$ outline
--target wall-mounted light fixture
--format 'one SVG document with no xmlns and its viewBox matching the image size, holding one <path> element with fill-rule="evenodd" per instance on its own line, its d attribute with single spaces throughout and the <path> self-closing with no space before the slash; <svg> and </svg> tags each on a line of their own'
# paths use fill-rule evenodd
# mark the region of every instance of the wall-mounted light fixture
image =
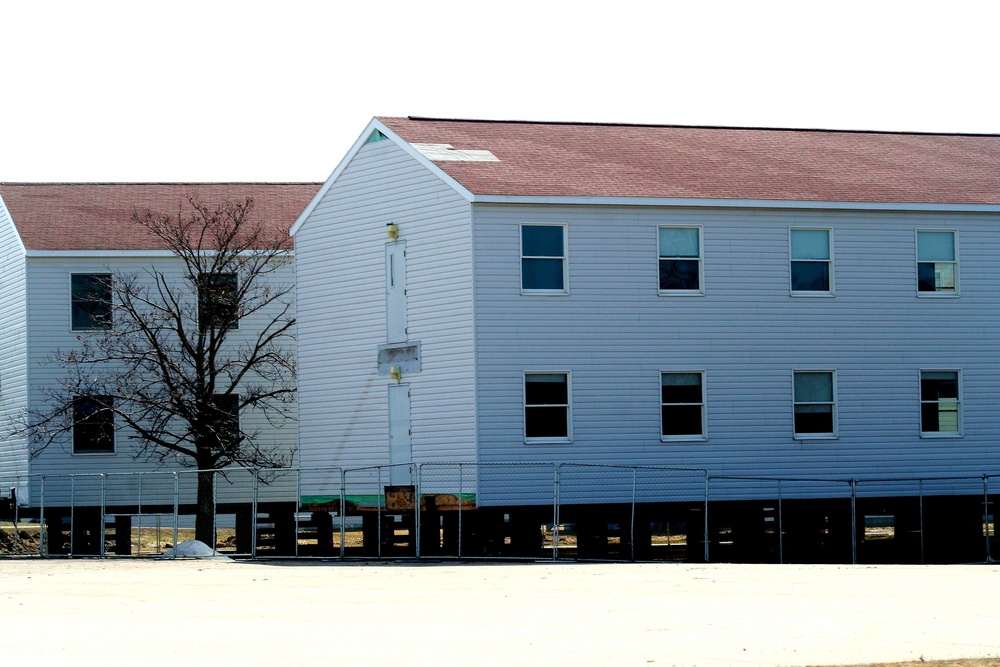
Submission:
<svg viewBox="0 0 1000 667">
<path fill-rule="evenodd" d="M 387 232 L 390 239 L 395 240 L 398 238 L 399 230 L 397 224 L 389 222 L 391 223 L 387 223 Z"/>
<path fill-rule="evenodd" d="M 397 382 L 401 381 L 402 374 L 400 366 L 391 366 L 390 369 L 390 377 Z"/>
</svg>

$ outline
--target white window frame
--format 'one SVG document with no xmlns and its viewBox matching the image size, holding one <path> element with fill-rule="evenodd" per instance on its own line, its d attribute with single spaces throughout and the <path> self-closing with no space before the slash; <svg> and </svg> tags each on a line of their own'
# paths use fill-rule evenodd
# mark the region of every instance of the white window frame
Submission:
<svg viewBox="0 0 1000 667">
<path fill-rule="evenodd" d="M 830 440 L 839 438 L 838 384 L 837 373 L 835 369 L 825 368 L 793 368 L 791 379 L 792 403 L 792 423 L 793 439 L 798 440 Z M 795 396 L 795 376 L 800 373 L 822 373 L 831 375 L 831 402 L 797 402 Z M 831 405 L 832 410 L 831 417 L 831 432 L 827 433 L 799 433 L 795 427 L 796 407 L 800 405 Z"/>
<path fill-rule="evenodd" d="M 657 268 L 656 275 L 658 294 L 662 296 L 703 296 L 705 292 L 704 265 L 704 237 L 702 225 L 682 224 L 662 224 L 656 226 L 656 234 Z M 659 279 L 659 264 L 661 260 L 696 260 L 698 264 L 698 289 L 661 289 Z M 686 229 L 696 229 L 698 236 L 698 254 L 697 258 L 674 256 L 666 256 L 660 255 L 660 230 L 665 228 Z"/>
<path fill-rule="evenodd" d="M 566 370 L 533 370 L 523 372 L 522 377 L 522 433 L 525 444 L 567 444 L 573 442 L 572 377 L 571 372 Z M 567 404 L 532 404 L 532 407 L 541 407 L 547 405 L 553 407 L 566 407 L 566 426 L 567 433 L 566 437 L 529 437 L 527 433 L 527 412 L 529 406 L 527 402 L 527 378 L 532 375 L 564 375 L 566 380 Z"/>
<path fill-rule="evenodd" d="M 800 297 L 831 297 L 835 296 L 834 236 L 832 228 L 824 227 L 794 226 L 789 228 L 788 233 L 789 281 L 789 292 L 791 296 Z M 796 231 L 823 231 L 827 233 L 829 259 L 825 260 L 795 259 L 793 253 L 792 235 Z M 817 263 L 826 262 L 828 269 L 828 280 L 829 284 L 827 290 L 795 290 L 793 286 L 792 268 L 793 262 L 808 262 Z"/>
<path fill-rule="evenodd" d="M 659 386 L 660 412 L 659 418 L 660 422 L 660 437 L 662 442 L 697 441 L 708 441 L 707 423 L 706 372 L 702 370 L 668 369 L 661 369 L 658 374 Z M 667 435 L 663 433 L 663 408 L 668 405 L 696 405 L 691 403 L 676 403 L 666 404 L 663 400 L 662 388 L 663 376 L 670 374 L 696 374 L 700 376 L 701 399 L 699 404 L 701 420 L 701 434 Z"/>
<path fill-rule="evenodd" d="M 963 419 L 963 406 L 964 400 L 963 373 L 961 369 L 955 368 L 920 368 L 918 374 L 918 403 L 919 407 L 918 420 L 921 438 L 959 438 L 964 436 Z M 940 404 L 940 401 L 924 401 L 922 394 L 923 374 L 928 373 L 941 372 L 956 373 L 957 387 L 957 431 L 924 431 L 923 424 L 923 404 L 928 403 Z"/>
<path fill-rule="evenodd" d="M 959 233 L 957 229 L 937 228 L 917 228 L 914 233 L 914 240 L 916 291 L 918 298 L 954 298 L 960 296 L 960 274 Z M 954 265 L 954 290 L 950 291 L 943 290 L 921 291 L 919 287 L 919 268 L 921 263 L 927 263 L 920 260 L 919 234 L 923 232 L 938 233 L 951 233 L 953 242 L 954 260 L 950 262 L 946 260 L 938 263 L 950 263 Z"/>
<path fill-rule="evenodd" d="M 519 280 L 520 294 L 525 295 L 558 296 L 568 295 L 569 291 L 568 260 L 568 227 L 567 223 L 535 222 L 523 222 L 518 225 L 519 257 Z M 525 289 L 524 284 L 524 273 L 523 268 L 525 259 L 561 259 L 562 263 L 563 285 L 562 289 Z M 523 228 L 528 226 L 543 227 L 562 227 L 563 253 L 561 257 L 549 256 L 525 255 L 523 239 Z"/>
</svg>

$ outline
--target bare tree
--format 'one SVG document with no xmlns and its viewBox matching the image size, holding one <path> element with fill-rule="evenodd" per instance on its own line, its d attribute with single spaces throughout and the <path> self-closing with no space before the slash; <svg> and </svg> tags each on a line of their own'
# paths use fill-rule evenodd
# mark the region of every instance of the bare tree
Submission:
<svg viewBox="0 0 1000 667">
<path fill-rule="evenodd" d="M 237 416 L 241 410 L 252 409 L 273 424 L 293 419 L 295 395 L 293 285 L 277 283 L 274 273 L 291 262 L 288 235 L 271 235 L 252 217 L 253 201 L 249 199 L 210 207 L 189 198 L 190 208 L 174 215 L 134 210 L 130 220 L 158 237 L 183 267 L 177 274 L 177 261 L 129 273 L 110 270 L 75 295 L 81 304 L 77 314 L 91 319 L 90 331 L 79 336 L 76 348 L 56 352 L 50 360 L 66 369 L 63 382 L 48 391 L 48 408 L 27 415 L 35 454 L 80 433 L 98 443 L 113 428 L 135 441 L 134 456 L 161 461 L 177 460 L 198 470 L 196 538 L 211 545 L 214 533 L 214 472 L 231 466 L 271 468 L 289 465 L 291 453 L 259 440 L 260 433 L 243 429 Z"/>
</svg>

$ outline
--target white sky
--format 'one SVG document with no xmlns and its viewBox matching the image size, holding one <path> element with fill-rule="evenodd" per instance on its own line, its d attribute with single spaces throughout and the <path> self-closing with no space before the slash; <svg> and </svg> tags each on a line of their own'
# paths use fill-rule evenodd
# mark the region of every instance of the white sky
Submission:
<svg viewBox="0 0 1000 667">
<path fill-rule="evenodd" d="M 0 0 L 0 181 L 323 181 L 375 114 L 468 118 L 1000 133 L 1000 2 L 839 1 L 749 2 L 606 0 L 600 3 L 537 0 L 366 2 L 253 2 L 174 1 L 168 2 L 55 2 Z"/>
</svg>

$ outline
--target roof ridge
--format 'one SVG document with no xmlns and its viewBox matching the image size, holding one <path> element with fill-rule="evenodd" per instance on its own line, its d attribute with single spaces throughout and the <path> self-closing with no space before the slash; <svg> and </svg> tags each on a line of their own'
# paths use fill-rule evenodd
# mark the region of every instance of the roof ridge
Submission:
<svg viewBox="0 0 1000 667">
<path fill-rule="evenodd" d="M 692 125 L 676 124 L 564 121 L 503 120 L 487 119 L 442 118 L 415 116 L 406 116 L 407 120 L 422 122 L 450 122 L 496 124 L 545 125 L 580 126 L 692 129 L 758 131 L 791 132 L 810 132 L 856 134 L 936 136 L 1000 137 L 1000 133 L 945 132 L 891 130 L 872 130 L 848 129 L 771 127 L 753 126 Z"/>
</svg>

